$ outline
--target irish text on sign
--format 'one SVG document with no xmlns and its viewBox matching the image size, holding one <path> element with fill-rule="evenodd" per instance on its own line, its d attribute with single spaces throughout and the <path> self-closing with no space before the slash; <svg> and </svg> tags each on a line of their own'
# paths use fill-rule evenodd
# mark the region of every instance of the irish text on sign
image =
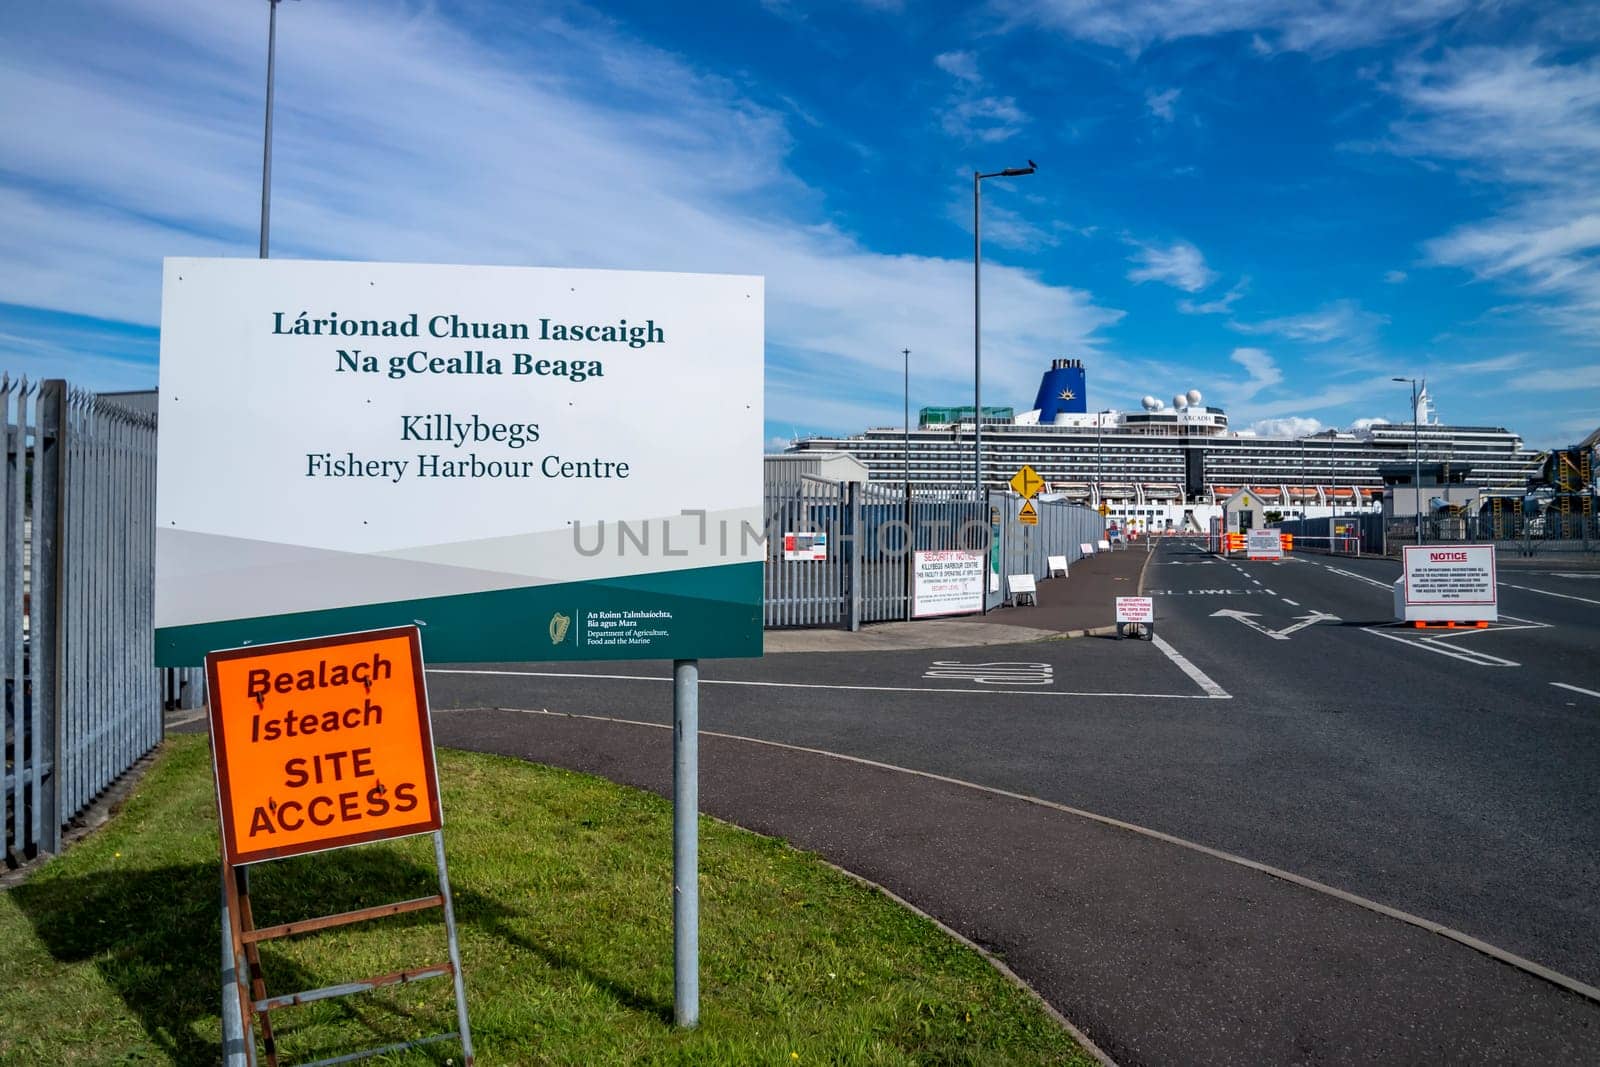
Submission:
<svg viewBox="0 0 1600 1067">
<path fill-rule="evenodd" d="M 440 829 L 442 821 L 417 628 L 401 628 L 216 652 L 206 657 L 210 694 L 210 724 L 225 858 L 230 865 L 238 865 Z"/>
</svg>

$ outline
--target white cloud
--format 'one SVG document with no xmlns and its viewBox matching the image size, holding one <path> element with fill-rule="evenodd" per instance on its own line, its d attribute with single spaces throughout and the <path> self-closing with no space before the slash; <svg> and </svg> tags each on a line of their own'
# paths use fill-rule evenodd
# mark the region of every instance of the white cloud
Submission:
<svg viewBox="0 0 1600 1067">
<path fill-rule="evenodd" d="M 1282 371 L 1268 353 L 1260 348 L 1248 347 L 1234 348 L 1230 356 L 1232 361 L 1244 367 L 1249 377 L 1247 381 L 1234 388 L 1239 403 L 1247 403 L 1263 390 L 1279 384 L 1283 379 Z"/>
<path fill-rule="evenodd" d="M 975 95 L 960 94 L 948 100 L 941 118 L 941 126 L 947 134 L 960 140 L 996 143 L 1012 138 L 1027 124 L 1028 117 L 1010 96 Z"/>
<path fill-rule="evenodd" d="M 1174 106 L 1181 93 L 1181 89 L 1174 88 L 1159 92 L 1152 90 L 1147 90 L 1145 94 L 1146 105 L 1151 114 L 1169 123 L 1174 120 Z"/>
<path fill-rule="evenodd" d="M 1220 314 L 1229 312 L 1234 304 L 1247 293 L 1250 280 L 1247 276 L 1242 278 L 1222 296 L 1212 301 L 1198 302 L 1184 298 L 1179 301 L 1178 309 L 1185 314 Z"/>
<path fill-rule="evenodd" d="M 1316 418 L 1299 416 L 1284 417 L 1264 419 L 1255 422 L 1250 428 L 1256 436 L 1296 438 L 1306 436 L 1319 432 L 1324 428 L 1322 422 Z"/>
<path fill-rule="evenodd" d="M 1466 10 L 1471 0 L 1194 0 L 997 0 L 997 7 L 1014 21 L 1045 26 L 1074 38 L 1136 52 L 1158 42 L 1252 31 L 1251 46 L 1261 53 L 1277 50 L 1323 52 L 1364 46 L 1430 27 Z"/>
<path fill-rule="evenodd" d="M 1462 225 L 1422 246 L 1430 263 L 1464 269 L 1480 280 L 1493 280 L 1535 300 L 1545 315 L 1562 327 L 1589 336 L 1600 323 L 1600 59 L 1584 58 L 1565 62 L 1528 45 L 1447 50 L 1438 60 L 1413 59 L 1398 66 L 1394 90 L 1411 112 L 1393 127 L 1390 148 L 1404 154 L 1461 163 L 1465 175 L 1509 190 L 1506 206 L 1487 218 Z"/>
<path fill-rule="evenodd" d="M 938 54 L 934 60 L 935 65 L 960 81 L 977 84 L 982 82 L 974 53 L 966 51 L 957 51 Z"/>
<path fill-rule="evenodd" d="M 1126 275 L 1132 282 L 1158 281 L 1190 293 L 1198 292 L 1211 284 L 1216 278 L 1215 272 L 1208 268 L 1199 249 L 1187 241 L 1179 240 L 1164 248 L 1135 242 L 1138 251 L 1129 259 L 1138 265 Z"/>
<path fill-rule="evenodd" d="M 769 417 L 819 423 L 823 401 L 871 382 L 898 379 L 902 346 L 922 352 L 922 380 L 957 387 L 970 373 L 970 352 L 948 340 L 970 335 L 970 260 L 879 253 L 821 220 L 822 191 L 806 187 L 786 165 L 790 142 L 783 115 L 751 103 L 732 86 L 596 21 L 579 23 L 517 7 L 491 40 L 475 38 L 432 8 L 353 2 L 285 5 L 280 14 L 272 246 L 278 256 L 758 273 L 767 276 L 769 363 L 826 357 L 829 373 L 772 396 Z M 0 289 L 7 302 L 149 325 L 158 318 L 161 255 L 255 255 L 259 194 L 262 31 L 256 10 L 201 0 L 138 0 L 91 19 L 66 20 L 20 10 L 0 40 L 0 99 L 29 100 L 29 107 L 0 109 Z M 1121 317 L 1080 290 L 1047 284 L 1033 273 L 993 261 L 985 266 L 985 367 L 1001 381 L 1032 377 L 1040 351 L 1095 349 L 1100 331 Z M 98 372 L 81 362 L 89 387 Z"/>
<path fill-rule="evenodd" d="M 1377 425 L 1389 425 L 1391 420 L 1381 417 L 1362 417 L 1352 421 L 1350 428 L 1353 431 L 1363 431 L 1368 430 Z"/>
<path fill-rule="evenodd" d="M 1349 300 L 1339 300 L 1313 312 L 1274 318 L 1251 323 L 1231 322 L 1229 326 L 1241 332 L 1251 334 L 1274 334 L 1294 340 L 1322 343 L 1344 340 L 1368 340 L 1380 325 L 1388 321 L 1387 316 L 1362 310 L 1356 302 Z"/>
<path fill-rule="evenodd" d="M 1407 272 L 1393 269 L 1385 272 L 1383 279 L 1387 284 L 1400 284 L 1407 280 Z"/>
</svg>

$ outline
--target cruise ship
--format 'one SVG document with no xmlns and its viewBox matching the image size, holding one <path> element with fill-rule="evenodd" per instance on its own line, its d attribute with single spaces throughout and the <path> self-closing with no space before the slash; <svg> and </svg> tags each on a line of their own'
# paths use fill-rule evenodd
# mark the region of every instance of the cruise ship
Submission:
<svg viewBox="0 0 1600 1067">
<path fill-rule="evenodd" d="M 1542 457 L 1503 427 L 1441 424 L 1424 385 L 1412 422 L 1383 424 L 1352 431 L 1325 431 L 1301 437 L 1272 437 L 1234 431 L 1223 408 L 1206 405 L 1201 391 L 1189 388 L 1168 402 L 1146 395 L 1137 410 L 1089 412 L 1086 407 L 1086 371 L 1080 359 L 1055 359 L 1043 376 L 1031 410 L 984 406 L 982 413 L 982 479 L 990 488 L 1002 488 L 1021 465 L 1030 465 L 1046 480 L 1048 493 L 1093 506 L 1152 528 L 1176 514 L 1202 515 L 1241 488 L 1249 488 L 1288 515 L 1324 515 L 1376 506 L 1385 484 L 1380 467 L 1394 483 L 1410 483 L 1398 469 L 1415 462 L 1418 441 L 1423 464 L 1445 463 L 1464 484 L 1478 487 L 1484 497 L 1521 498 Z M 970 488 L 974 477 L 974 409 L 968 406 L 922 408 L 916 428 L 878 427 L 849 437 L 811 437 L 791 443 L 787 452 L 834 451 L 850 454 L 868 467 L 870 480 L 934 489 Z"/>
</svg>

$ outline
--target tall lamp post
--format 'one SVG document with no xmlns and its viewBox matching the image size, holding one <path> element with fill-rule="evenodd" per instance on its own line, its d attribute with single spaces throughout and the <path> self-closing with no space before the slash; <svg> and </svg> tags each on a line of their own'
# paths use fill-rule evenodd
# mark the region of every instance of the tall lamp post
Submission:
<svg viewBox="0 0 1600 1067">
<path fill-rule="evenodd" d="M 974 235 L 974 444 L 975 499 L 981 503 L 983 499 L 983 485 L 981 467 L 981 422 L 982 418 L 981 391 L 980 269 L 981 259 L 981 236 L 980 227 L 981 181 L 988 178 L 1028 176 L 1036 172 L 1036 164 L 1030 159 L 1026 168 L 1007 168 L 999 172 L 985 173 L 975 171 L 973 177 Z"/>
<path fill-rule="evenodd" d="M 904 470 L 906 495 L 909 506 L 910 494 L 910 451 L 909 418 L 909 347 L 902 350 L 904 362 Z"/>
<path fill-rule="evenodd" d="M 269 38 L 265 108 L 261 215 L 259 241 L 259 258 L 266 259 L 269 254 L 269 240 L 273 110 L 275 71 L 275 43 L 276 9 L 281 0 L 269 0 Z"/>
<path fill-rule="evenodd" d="M 1422 542 L 1422 513 L 1420 471 L 1420 440 L 1418 379 L 1405 377 L 1392 377 L 1393 381 L 1411 384 L 1414 434 L 1414 481 L 1416 544 L 1420 546 Z"/>
<path fill-rule="evenodd" d="M 1112 413 L 1112 409 L 1105 409 L 1097 412 L 1096 427 L 1097 431 L 1096 468 L 1096 474 L 1093 494 L 1095 507 L 1103 506 L 1103 494 L 1102 490 L 1103 476 L 1103 451 L 1102 436 L 1104 415 Z"/>
</svg>

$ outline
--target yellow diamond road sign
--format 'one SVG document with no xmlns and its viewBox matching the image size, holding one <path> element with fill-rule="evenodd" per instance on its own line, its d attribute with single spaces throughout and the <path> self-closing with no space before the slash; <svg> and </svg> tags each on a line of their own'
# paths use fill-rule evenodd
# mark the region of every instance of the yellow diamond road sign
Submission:
<svg viewBox="0 0 1600 1067">
<path fill-rule="evenodd" d="M 1044 488 L 1044 480 L 1030 465 L 1023 465 L 1010 479 L 1010 485 L 1025 501 L 1030 499 Z"/>
<path fill-rule="evenodd" d="M 1018 516 L 1020 523 L 1028 525 L 1037 525 L 1039 521 L 1038 514 L 1031 502 L 1024 500 Z"/>
</svg>

